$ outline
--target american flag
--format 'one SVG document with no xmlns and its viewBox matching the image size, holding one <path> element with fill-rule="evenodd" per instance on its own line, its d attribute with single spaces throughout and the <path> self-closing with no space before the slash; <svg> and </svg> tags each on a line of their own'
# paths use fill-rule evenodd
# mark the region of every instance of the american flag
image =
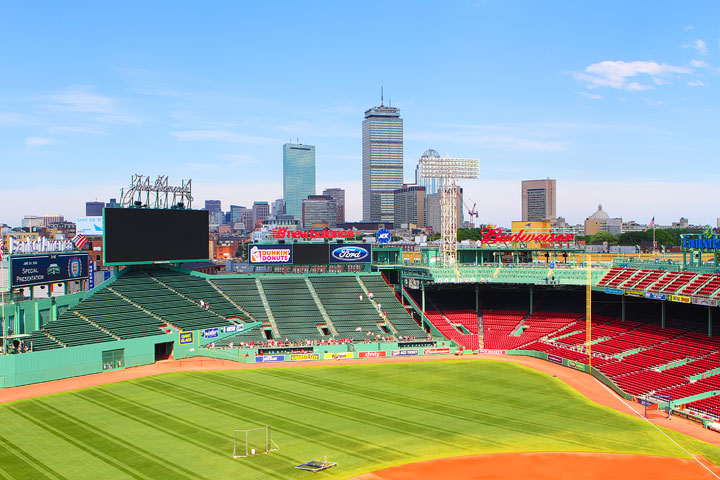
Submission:
<svg viewBox="0 0 720 480">
<path fill-rule="evenodd" d="M 4 242 L 4 238 L 0 235 L 0 261 L 4 260 L 3 259 Z"/>
<path fill-rule="evenodd" d="M 73 237 L 72 241 L 78 249 L 82 249 L 82 248 L 85 244 L 87 242 L 87 238 L 85 237 L 81 234 L 78 234 L 74 237 Z"/>
<path fill-rule="evenodd" d="M 649 224 L 648 223 L 648 228 L 652 228 L 656 225 L 655 224 L 654 216 L 653 216 Z"/>
</svg>

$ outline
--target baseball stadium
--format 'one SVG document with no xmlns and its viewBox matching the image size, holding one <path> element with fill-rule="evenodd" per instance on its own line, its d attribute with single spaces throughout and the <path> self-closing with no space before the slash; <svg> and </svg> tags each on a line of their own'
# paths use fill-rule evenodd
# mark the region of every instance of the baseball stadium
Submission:
<svg viewBox="0 0 720 480">
<path fill-rule="evenodd" d="M 571 235 L 514 232 L 471 247 L 459 247 L 454 241 L 426 247 L 412 262 L 392 243 L 364 242 L 352 232 L 323 231 L 301 237 L 276 233 L 275 239 L 249 245 L 250 272 L 209 274 L 182 268 L 182 263 L 208 259 L 208 212 L 176 207 L 104 209 L 103 262 L 115 270 L 109 279 L 77 293 L 54 297 L 26 298 L 33 287 L 89 281 L 87 251 L 11 253 L 9 283 L 16 301 L 3 305 L 3 349 L 18 353 L 0 357 L 0 478 L 281 478 L 413 479 L 417 478 L 538 479 L 600 478 L 709 479 L 720 477 L 720 388 L 720 340 L 713 320 L 720 296 L 717 241 L 712 233 L 684 239 L 682 257 L 593 259 L 576 245 Z"/>
</svg>

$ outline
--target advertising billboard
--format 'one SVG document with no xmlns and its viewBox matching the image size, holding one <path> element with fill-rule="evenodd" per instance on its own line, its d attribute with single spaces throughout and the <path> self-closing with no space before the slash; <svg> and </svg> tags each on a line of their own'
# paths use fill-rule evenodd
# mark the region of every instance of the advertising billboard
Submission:
<svg viewBox="0 0 720 480">
<path fill-rule="evenodd" d="M 127 208 L 109 208 L 104 210 L 104 260 L 106 265 L 125 265 L 129 264 L 180 261 L 204 261 L 209 259 L 209 221 L 208 212 L 200 210 Z"/>
<path fill-rule="evenodd" d="M 250 245 L 248 252 L 248 257 L 251 264 L 293 264 L 293 245 Z"/>
<path fill-rule="evenodd" d="M 326 265 L 328 262 L 328 244 L 324 243 L 297 243 L 293 245 L 293 263 L 296 265 Z"/>
<path fill-rule="evenodd" d="M 372 258 L 371 251 L 371 246 L 366 244 L 332 244 L 330 247 L 330 263 L 370 263 Z"/>
<path fill-rule="evenodd" d="M 15 288 L 52 283 L 57 283 L 88 278 L 88 269 L 89 257 L 87 253 L 78 253 L 34 255 L 15 255 L 10 258 L 10 282 L 11 288 Z"/>
<path fill-rule="evenodd" d="M 103 235 L 103 216 L 88 216 L 84 217 L 76 217 L 76 234 L 81 234 L 87 236 L 99 236 Z"/>
</svg>

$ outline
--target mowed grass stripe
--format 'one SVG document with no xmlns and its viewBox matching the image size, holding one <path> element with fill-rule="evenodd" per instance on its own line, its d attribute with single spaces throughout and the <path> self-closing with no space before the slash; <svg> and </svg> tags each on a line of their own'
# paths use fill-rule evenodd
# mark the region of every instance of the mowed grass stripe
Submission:
<svg viewBox="0 0 720 480">
<path fill-rule="evenodd" d="M 525 434 L 532 428 L 532 434 L 552 440 L 557 440 L 557 428 L 549 423 L 534 422 L 526 418 L 519 419 L 509 415 L 495 415 L 479 410 L 468 410 L 425 399 L 419 400 L 414 397 L 391 392 L 384 390 L 371 389 L 348 385 L 341 388 L 334 385 L 325 387 L 343 392 L 352 391 L 355 396 L 370 400 L 377 399 L 380 395 L 385 403 L 400 406 L 418 411 L 422 418 L 430 414 L 442 415 L 450 420 L 470 421 L 476 425 L 492 428 L 499 428 Z M 579 435 L 581 440 L 564 439 L 566 443 L 582 448 L 589 448 L 595 446 L 597 439 L 590 433 Z M 309 385 L 315 384 L 318 379 L 311 377 L 304 381 L 298 378 L 301 374 L 295 374 L 290 377 L 283 375 L 283 372 L 275 371 L 268 373 L 286 382 L 299 382 Z M 510 447 L 510 444 L 497 441 L 490 442 L 480 439 L 484 444 L 502 447 Z M 452 434 L 452 432 L 434 427 L 432 428 L 440 433 Z M 465 434 L 469 438 L 479 438 L 472 435 Z M 629 442 L 627 446 L 634 445 Z M 430 409 L 425 405 L 431 405 Z"/>
<path fill-rule="evenodd" d="M 217 457 L 215 461 L 227 461 L 232 451 L 232 439 L 229 432 L 222 433 L 208 430 L 207 425 L 188 421 L 134 401 L 122 398 L 117 394 L 108 393 L 98 389 L 90 389 L 73 395 L 107 410 L 124 417 L 130 421 L 138 423 L 154 430 L 160 431 L 172 437 L 174 441 L 182 441 L 204 450 L 210 455 Z M 259 465 L 245 464 L 244 467 L 269 475 L 274 475 L 276 471 Z M 287 458 L 279 454 L 280 458 Z"/>
<path fill-rule="evenodd" d="M 416 408 L 426 414 L 434 412 L 451 412 L 450 416 L 461 418 L 470 418 L 480 426 L 485 434 L 492 437 L 507 438 L 509 432 L 514 432 L 513 446 L 519 441 L 531 447 L 537 443 L 536 449 L 544 449 L 549 443 L 537 441 L 544 439 L 554 443 L 553 448 L 559 450 L 588 451 L 599 451 L 598 445 L 605 447 L 605 451 L 619 450 L 635 453 L 655 454 L 657 446 L 663 443 L 664 439 L 658 437 L 656 431 L 642 423 L 635 436 L 625 435 L 625 430 L 634 419 L 602 406 L 595 405 L 565 385 L 553 382 L 551 377 L 506 363 L 503 368 L 512 370 L 507 374 L 518 375 L 517 370 L 521 370 L 535 380 L 555 389 L 562 398 L 554 409 L 540 408 L 528 408 L 521 417 L 485 412 L 486 401 L 476 402 L 475 410 L 458 408 L 429 399 L 437 397 L 437 390 L 427 390 L 428 395 L 419 399 L 414 396 L 399 395 L 387 390 L 392 383 L 384 379 L 375 379 L 373 384 L 382 385 L 384 389 L 370 388 L 369 397 L 396 398 L 397 404 Z M 323 376 L 328 388 L 346 392 L 351 389 L 364 389 L 356 383 L 350 384 L 331 377 L 330 371 L 319 374 L 317 368 L 311 368 L 286 378 L 290 369 L 282 370 L 274 369 L 269 374 L 275 376 L 283 384 L 296 380 L 296 377 L 307 378 L 306 385 L 314 384 Z M 577 408 L 578 416 L 574 416 L 574 425 L 568 430 L 565 405 L 584 404 L 585 408 Z M 402 364 L 403 369 L 421 369 L 420 373 L 426 375 L 440 362 L 424 363 L 426 368 L 421 368 L 422 363 Z M 607 418 L 594 425 L 584 422 L 587 417 Z M 343 368 L 373 369 L 380 365 L 356 365 Z M 669 449 L 669 456 L 682 456 L 682 451 Z M 463 385 L 471 389 L 471 385 L 463 374 Z M 477 365 L 469 365 L 465 362 L 465 369 L 478 369 Z M 412 394 L 422 383 L 417 382 L 410 390 Z M 486 384 L 482 388 L 492 391 L 494 385 Z M 542 422 L 532 421 L 534 417 L 542 418 Z M 497 362 L 487 367 L 494 370 Z M 339 370 L 334 367 L 329 367 L 336 374 Z M 424 404 L 434 406 L 429 410 Z M 443 372 L 436 372 L 435 378 Z M 528 443 L 528 436 L 533 436 Z M 453 395 L 445 395 L 453 399 Z"/>
<path fill-rule="evenodd" d="M 90 446 L 84 440 L 76 440 L 74 431 L 67 432 L 63 430 L 59 430 L 50 424 L 53 420 L 52 415 L 42 415 L 42 419 L 30 414 L 25 413 L 11 406 L 7 409 L 31 423 L 45 430 L 49 433 L 67 442 L 78 449 L 101 459 L 110 467 L 112 467 L 136 479 L 144 479 L 150 478 L 127 467 L 123 462 L 117 462 L 114 458 L 103 453 Z M 23 407 L 28 406 L 24 402 Z"/>
<path fill-rule="evenodd" d="M 65 478 L 222 478 L 303 480 L 313 476 L 293 468 L 300 463 L 326 456 L 340 466 L 318 475 L 324 478 L 342 478 L 393 465 L 441 457 L 508 451 L 590 451 L 682 456 L 682 452 L 640 420 L 594 405 L 555 379 L 511 365 L 473 361 L 394 364 L 370 364 L 167 374 L 41 398 L 0 405 L 0 424 L 27 436 L 10 438 L 14 445 L 0 445 L 0 471 L 26 471 L 26 477 L 53 478 L 39 463 L 29 471 L 22 462 L 43 462 Z M 270 424 L 281 451 L 243 459 L 232 460 L 232 429 L 263 426 Z M 674 434 L 690 450 L 718 460 L 720 449 Z M 527 421 L 522 429 L 518 423 L 507 424 L 508 420 Z M 127 451 L 112 451 L 122 442 Z M 23 456 L 28 451 L 35 454 L 35 460 Z"/>
<path fill-rule="evenodd" d="M 28 452 L 19 447 L 7 438 L 0 434 L 0 474 L 7 478 L 25 479 L 30 478 L 53 478 L 65 480 L 66 478 Z M 6 469 L 2 466 L 14 464 L 11 469 Z M 13 458 L 16 462 L 10 462 Z M 4 476 L 9 474 L 9 478 Z"/>
<path fill-rule="evenodd" d="M 186 470 L 166 461 L 163 457 L 136 446 L 129 445 L 117 437 L 107 432 L 101 427 L 84 422 L 66 411 L 52 409 L 35 401 L 23 403 L 22 409 L 14 408 L 16 413 L 41 426 L 36 419 L 41 416 L 44 420 L 46 429 L 59 437 L 68 437 L 68 432 L 74 432 L 73 438 L 78 439 L 74 443 L 84 450 L 101 457 L 106 461 L 125 473 L 137 478 L 155 478 L 172 470 L 174 478 L 189 479 L 198 478 L 206 479 L 202 475 Z M 143 472 L 150 472 L 153 476 L 149 477 Z"/>
<path fill-rule="evenodd" d="M 467 447 L 461 443 L 443 439 L 455 436 L 457 432 L 440 427 L 431 427 L 424 423 L 410 419 L 410 415 L 400 419 L 377 413 L 387 410 L 383 407 L 391 403 L 377 398 L 373 398 L 377 404 L 377 411 L 361 407 L 357 400 L 353 405 L 347 406 L 333 401 L 323 400 L 288 389 L 286 384 L 282 390 L 273 389 L 251 381 L 238 379 L 226 374 L 219 373 L 212 376 L 203 376 L 204 380 L 218 383 L 230 387 L 246 388 L 269 399 L 274 399 L 280 394 L 284 401 L 289 404 L 323 413 L 327 415 L 355 422 L 359 430 L 371 424 L 378 428 L 404 435 L 410 439 L 415 438 L 425 441 L 432 440 L 437 443 L 452 447 L 460 451 Z M 491 442 L 476 436 L 465 434 L 475 440 L 489 446 Z"/>
<path fill-rule="evenodd" d="M 507 408 L 505 414 L 493 414 L 487 410 L 490 396 L 483 397 L 482 410 L 469 410 L 424 398 L 420 400 L 416 396 L 399 394 L 382 389 L 361 386 L 334 379 L 323 388 L 345 393 L 351 392 L 357 396 L 371 400 L 382 396 L 385 402 L 417 410 L 422 414 L 433 413 L 461 420 L 470 420 L 488 427 L 500 425 L 503 430 L 511 430 L 521 433 L 528 433 L 528 427 L 533 427 L 533 433 L 551 439 L 557 439 L 558 426 L 564 423 L 563 419 L 575 411 L 579 422 L 606 429 L 612 429 L 618 421 L 612 416 L 616 413 L 610 410 L 597 417 L 588 415 L 588 407 L 576 408 L 548 409 L 543 404 L 545 422 L 536 422 L 526 416 L 533 406 L 533 402 L 522 402 L 527 405 L 516 413 L 514 408 Z M 322 376 L 317 376 L 314 369 L 289 375 L 285 372 L 276 369 L 266 374 L 275 377 L 283 383 L 298 382 L 308 385 L 315 385 Z M 598 443 L 598 432 L 590 431 L 586 434 L 579 433 L 577 441 L 566 439 L 570 443 L 584 448 L 593 447 Z M 550 385 L 560 394 L 553 404 L 560 403 L 558 399 L 566 400 L 577 394 L 563 384 Z M 466 386 L 461 393 L 449 386 L 444 393 L 455 399 L 461 396 L 472 399 L 470 395 L 461 395 L 467 392 Z M 410 392 L 425 391 L 430 397 L 434 397 L 437 390 L 416 385 Z M 636 445 L 636 441 L 629 440 L 621 442 L 626 449 Z M 530 370 L 529 374 L 543 375 Z M 427 365 L 428 368 L 435 369 L 435 365 Z M 543 379 L 550 382 L 550 376 Z M 507 396 L 497 395 L 503 398 L 511 398 Z M 468 383 L 474 379 L 467 378 Z M 501 441 L 494 444 L 502 445 Z M 348 366 L 344 368 L 355 368 Z"/>
<path fill-rule="evenodd" d="M 331 424 L 326 424 L 325 428 L 289 417 L 274 411 L 264 411 L 243 405 L 239 405 L 225 400 L 221 397 L 204 392 L 201 393 L 191 389 L 164 381 L 153 379 L 152 383 L 157 385 L 155 389 L 159 392 L 165 392 L 180 398 L 191 396 L 198 399 L 190 401 L 222 413 L 233 411 L 246 415 L 256 427 L 268 425 L 272 425 L 274 430 L 307 437 L 307 432 L 313 432 L 313 441 L 331 448 L 337 449 L 350 456 L 356 456 L 368 462 L 372 462 L 380 459 L 397 457 L 397 455 L 405 455 L 409 453 L 390 448 L 382 448 L 374 447 L 369 449 L 367 444 L 334 432 Z M 296 460 L 301 460 L 300 456 Z"/>
</svg>

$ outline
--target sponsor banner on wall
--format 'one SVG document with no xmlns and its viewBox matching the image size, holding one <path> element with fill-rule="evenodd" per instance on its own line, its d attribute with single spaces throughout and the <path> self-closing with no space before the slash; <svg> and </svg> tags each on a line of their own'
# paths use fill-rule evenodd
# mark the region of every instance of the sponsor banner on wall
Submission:
<svg viewBox="0 0 720 480">
<path fill-rule="evenodd" d="M 215 328 L 205 329 L 203 333 L 204 338 L 208 339 L 209 338 L 215 338 L 219 336 L 219 328 Z"/>
<path fill-rule="evenodd" d="M 552 354 L 548 354 L 548 360 L 554 363 L 561 364 L 562 364 L 563 360 L 561 357 Z"/>
<path fill-rule="evenodd" d="M 360 351 L 362 352 L 358 352 L 358 357 L 361 358 L 373 358 L 386 357 L 386 352 L 384 351 Z"/>
<path fill-rule="evenodd" d="M 625 295 L 635 297 L 642 297 L 644 296 L 644 292 L 641 290 L 631 290 L 627 289 L 625 290 L 624 291 Z"/>
<path fill-rule="evenodd" d="M 240 324 L 242 325 L 232 325 L 224 327 L 223 332 L 225 333 L 242 332 L 244 329 L 244 325 Z"/>
<path fill-rule="evenodd" d="M 415 356 L 419 355 L 419 350 L 415 349 L 406 349 L 404 350 L 392 350 L 392 356 Z"/>
<path fill-rule="evenodd" d="M 710 306 L 715 307 L 713 306 L 717 306 L 717 300 L 710 299 L 704 298 L 697 298 L 693 297 L 692 300 L 692 304 Z"/>
<path fill-rule="evenodd" d="M 506 350 L 488 349 L 482 349 L 477 351 L 480 354 L 498 354 L 502 355 L 506 354 Z"/>
<path fill-rule="evenodd" d="M 623 290 L 618 288 L 614 288 L 606 287 L 605 286 L 604 293 L 608 294 L 617 295 L 623 295 Z"/>
<path fill-rule="evenodd" d="M 704 423 L 703 419 L 681 412 L 675 410 L 671 410 L 670 413 L 675 416 L 686 419 L 699 424 L 703 425 Z"/>
<path fill-rule="evenodd" d="M 582 371 L 587 371 L 587 368 L 585 364 L 578 362 L 572 361 L 568 361 L 567 365 L 572 368 Z"/>
<path fill-rule="evenodd" d="M 324 358 L 325 360 L 340 359 L 349 359 L 353 358 L 353 352 L 339 352 L 337 353 L 326 353 L 324 354 Z"/>
<path fill-rule="evenodd" d="M 649 299 L 658 300 L 666 300 L 667 296 L 666 294 L 657 293 L 651 292 L 645 292 L 644 296 Z"/>
<path fill-rule="evenodd" d="M 424 355 L 443 354 L 449 354 L 450 352 L 450 348 L 430 348 L 428 349 L 424 349 Z"/>
<path fill-rule="evenodd" d="M 267 355 L 263 356 L 256 356 L 255 358 L 255 362 L 257 363 L 280 362 L 284 362 L 285 360 L 285 356 L 283 355 Z"/>
<path fill-rule="evenodd" d="M 332 244 L 330 247 L 330 263 L 370 263 L 371 259 L 371 246 L 366 244 L 342 244 L 336 245 Z"/>
<path fill-rule="evenodd" d="M 318 360 L 319 358 L 319 354 L 311 353 L 307 354 L 294 354 L 290 356 L 290 360 L 293 361 L 299 361 Z"/>
<path fill-rule="evenodd" d="M 251 264 L 292 264 L 293 258 L 291 245 L 250 245 L 248 256 Z"/>
<path fill-rule="evenodd" d="M 193 330 L 188 332 L 180 332 L 179 337 L 179 344 L 182 345 L 189 345 L 194 343 L 194 334 Z"/>
<path fill-rule="evenodd" d="M 668 298 L 670 301 L 682 303 L 691 303 L 691 297 L 687 296 L 677 295 L 668 295 Z"/>
</svg>

